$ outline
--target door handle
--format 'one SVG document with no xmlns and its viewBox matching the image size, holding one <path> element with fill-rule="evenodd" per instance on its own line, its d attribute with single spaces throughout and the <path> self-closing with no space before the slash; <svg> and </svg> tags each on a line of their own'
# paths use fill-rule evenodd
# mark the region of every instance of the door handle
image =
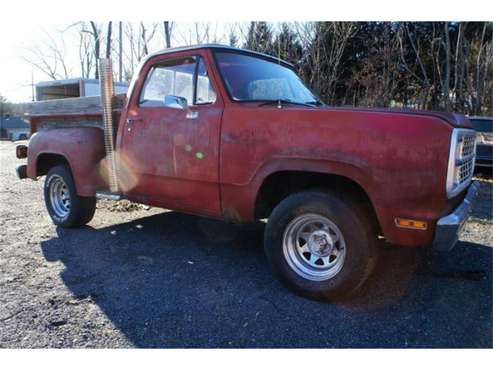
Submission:
<svg viewBox="0 0 493 370">
<path fill-rule="evenodd" d="M 199 115 L 199 112 L 197 111 L 193 111 L 189 109 L 190 110 L 187 110 L 186 114 L 186 118 L 189 119 L 197 119 Z"/>
<path fill-rule="evenodd" d="M 134 117 L 127 117 L 126 123 L 128 124 L 132 124 L 136 122 L 141 121 L 141 118 L 137 116 L 132 116 Z"/>
<path fill-rule="evenodd" d="M 127 127 L 127 131 L 130 132 L 132 131 L 132 128 L 131 128 L 134 122 L 141 121 L 141 118 L 137 116 L 129 116 L 131 117 L 127 117 L 126 121 Z"/>
</svg>

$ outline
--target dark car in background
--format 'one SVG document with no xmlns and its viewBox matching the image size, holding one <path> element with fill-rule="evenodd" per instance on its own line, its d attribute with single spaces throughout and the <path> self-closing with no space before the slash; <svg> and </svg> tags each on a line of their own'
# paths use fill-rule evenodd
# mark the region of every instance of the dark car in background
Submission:
<svg viewBox="0 0 493 370">
<path fill-rule="evenodd" d="M 476 167 L 482 167 L 493 168 L 493 117 L 469 117 L 470 120 L 474 129 L 477 131 L 477 137 L 476 141 L 477 145 L 476 150 L 476 161 L 475 163 Z"/>
</svg>

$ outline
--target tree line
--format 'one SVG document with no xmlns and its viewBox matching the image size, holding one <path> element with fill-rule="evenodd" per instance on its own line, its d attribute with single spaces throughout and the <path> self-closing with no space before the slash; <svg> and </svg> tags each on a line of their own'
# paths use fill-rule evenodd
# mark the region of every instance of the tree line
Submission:
<svg viewBox="0 0 493 370">
<path fill-rule="evenodd" d="M 129 80 L 140 60 L 151 51 L 174 46 L 218 42 L 262 52 L 284 59 L 293 64 L 301 77 L 322 100 L 331 105 L 398 107 L 455 111 L 473 115 L 491 115 L 493 90 L 493 22 L 297 22 L 285 23 L 255 22 L 229 24 L 229 29 L 222 28 L 221 35 L 212 23 L 197 22 L 188 26 L 187 32 L 181 31 L 176 22 L 163 21 L 151 23 L 114 23 L 78 22 L 68 27 L 78 30 L 79 39 L 78 50 L 80 69 L 79 78 L 98 77 L 97 58 L 110 55 L 116 63 L 115 80 Z M 33 49 L 24 59 L 51 79 L 68 78 L 69 74 L 63 52 L 53 36 L 47 45 Z"/>
<path fill-rule="evenodd" d="M 296 24 L 282 24 L 277 33 L 265 22 L 251 22 L 244 47 L 276 55 L 294 64 L 298 72 L 313 90 L 326 102 L 331 105 L 371 106 L 384 107 L 394 106 L 462 112 L 468 114 L 492 114 L 493 84 L 493 46 L 492 39 L 493 23 L 489 22 L 319 22 Z"/>
</svg>

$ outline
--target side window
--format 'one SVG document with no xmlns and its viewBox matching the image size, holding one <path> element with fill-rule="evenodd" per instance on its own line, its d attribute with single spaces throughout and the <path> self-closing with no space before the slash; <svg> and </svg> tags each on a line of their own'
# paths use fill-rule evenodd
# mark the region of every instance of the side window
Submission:
<svg viewBox="0 0 493 370">
<path fill-rule="evenodd" d="M 195 58 L 187 58 L 171 63 L 159 64 L 153 67 L 148 74 L 140 95 L 139 106 L 163 106 L 165 96 L 170 95 L 174 95 L 186 98 L 190 105 L 192 104 L 194 95 L 194 75 L 196 67 L 196 62 Z"/>
<path fill-rule="evenodd" d="M 197 83 L 196 100 L 196 104 L 208 104 L 216 102 L 216 94 L 211 85 L 204 62 L 202 58 L 200 58 L 199 63 L 197 69 Z"/>
</svg>

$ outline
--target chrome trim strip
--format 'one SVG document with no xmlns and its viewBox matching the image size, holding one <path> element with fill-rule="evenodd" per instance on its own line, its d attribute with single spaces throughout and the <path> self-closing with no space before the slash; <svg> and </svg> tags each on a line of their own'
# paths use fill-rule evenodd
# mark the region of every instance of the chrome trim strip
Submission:
<svg viewBox="0 0 493 370">
<path fill-rule="evenodd" d="M 96 192 L 96 198 L 99 199 L 105 199 L 114 201 L 118 201 L 123 199 L 122 195 L 118 193 L 113 193 L 105 191 L 100 191 Z"/>
</svg>

